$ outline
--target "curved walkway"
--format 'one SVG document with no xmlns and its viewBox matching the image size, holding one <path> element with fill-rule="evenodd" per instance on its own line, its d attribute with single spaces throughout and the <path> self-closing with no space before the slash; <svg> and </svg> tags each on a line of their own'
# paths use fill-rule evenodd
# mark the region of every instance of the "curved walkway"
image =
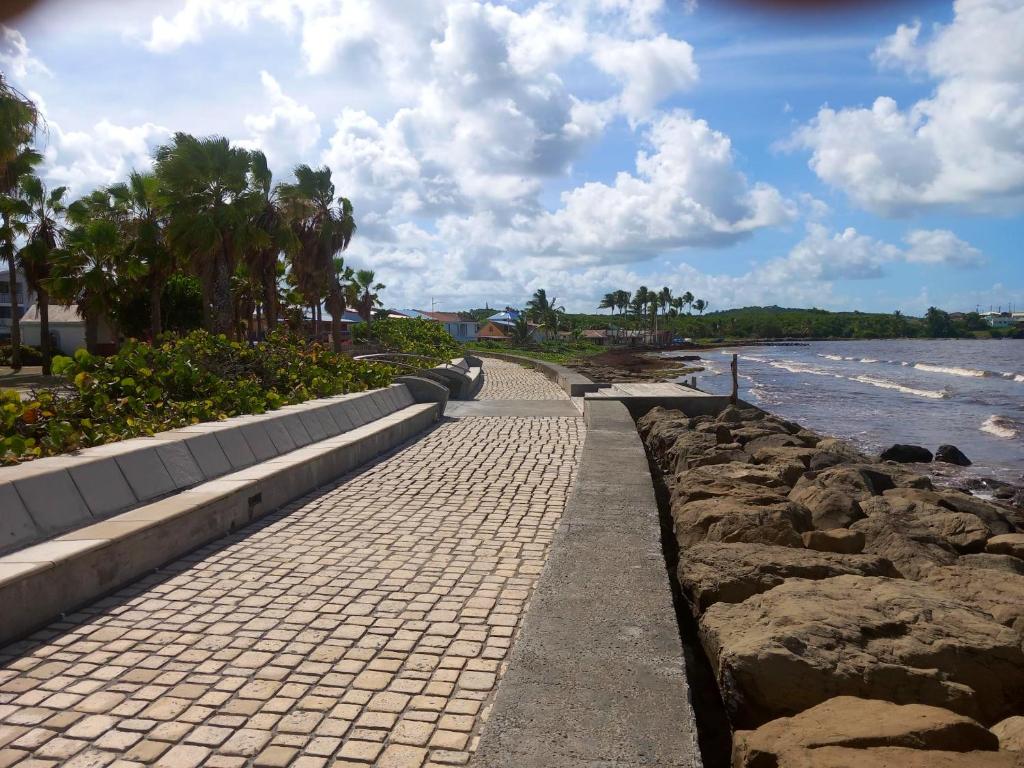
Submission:
<svg viewBox="0 0 1024 768">
<path fill-rule="evenodd" d="M 579 417 L 467 417 L 446 420 L 421 439 L 247 529 L 207 547 L 19 643 L 0 649 L 0 767 L 207 766 L 377 766 L 395 768 L 467 764 L 576 475 L 584 425 Z M 487 360 L 483 399 L 566 399 L 543 375 L 511 364 Z"/>
</svg>

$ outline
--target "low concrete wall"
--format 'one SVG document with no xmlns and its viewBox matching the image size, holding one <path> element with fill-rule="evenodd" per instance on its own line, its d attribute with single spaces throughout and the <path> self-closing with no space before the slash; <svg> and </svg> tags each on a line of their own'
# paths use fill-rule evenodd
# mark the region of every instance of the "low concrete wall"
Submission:
<svg viewBox="0 0 1024 768">
<path fill-rule="evenodd" d="M 405 387 L 401 387 L 406 404 L 389 414 L 376 417 L 366 423 L 236 471 L 230 471 L 213 480 L 43 542 L 0 557 L 0 644 L 8 642 L 112 591 L 198 547 L 223 536 L 324 485 L 406 441 L 436 422 L 442 412 L 437 402 L 413 403 Z M 338 420 L 349 413 L 347 408 L 336 411 Z M 200 443 L 211 450 L 216 443 L 204 440 Z M 239 432 L 239 447 L 249 438 Z"/>
<path fill-rule="evenodd" d="M 588 392 L 596 392 L 605 385 L 593 382 L 589 379 L 564 366 L 528 357 L 489 351 L 476 351 L 479 356 L 493 358 L 520 364 L 537 370 L 556 383 L 571 397 L 579 397 Z"/>
<path fill-rule="evenodd" d="M 0 470 L 0 554 L 85 526 L 159 499 L 350 430 L 414 404 L 414 399 L 406 385 L 398 384 L 382 389 L 309 401 L 263 414 L 243 416 L 224 421 L 202 423 L 145 437 L 89 448 L 72 454 L 45 458 Z"/>
<path fill-rule="evenodd" d="M 659 512 L 645 452 L 631 417 L 622 402 L 586 402 L 587 433 L 578 478 L 500 686 L 472 766 L 479 768 L 590 768 L 594 766 L 648 766 L 652 768 L 698 768 L 702 765 L 670 584 L 661 546 Z"/>
</svg>

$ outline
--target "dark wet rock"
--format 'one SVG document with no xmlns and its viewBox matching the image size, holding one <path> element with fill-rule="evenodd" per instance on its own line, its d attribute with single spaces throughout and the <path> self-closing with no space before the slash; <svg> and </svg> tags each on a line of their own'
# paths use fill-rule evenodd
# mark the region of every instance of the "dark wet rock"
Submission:
<svg viewBox="0 0 1024 768">
<path fill-rule="evenodd" d="M 973 463 L 956 446 L 945 444 L 939 446 L 934 455 L 934 461 L 952 464 L 959 466 L 969 466 Z"/>
<path fill-rule="evenodd" d="M 882 452 L 880 458 L 886 461 L 893 461 L 899 463 L 930 463 L 933 459 L 932 453 L 926 448 L 919 446 L 903 444 L 895 444 Z"/>
</svg>

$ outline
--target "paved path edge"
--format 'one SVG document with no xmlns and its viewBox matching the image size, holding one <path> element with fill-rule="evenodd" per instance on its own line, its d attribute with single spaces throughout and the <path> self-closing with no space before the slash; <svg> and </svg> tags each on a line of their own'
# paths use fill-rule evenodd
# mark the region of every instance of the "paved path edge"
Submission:
<svg viewBox="0 0 1024 768">
<path fill-rule="evenodd" d="M 558 385 L 571 397 L 579 397 L 588 392 L 596 392 L 603 386 L 564 366 L 528 357 L 490 351 L 473 350 L 474 354 L 484 358 L 488 357 L 509 362 L 518 363 L 533 368 Z"/>
<path fill-rule="evenodd" d="M 702 768 L 683 652 L 662 548 L 658 506 L 646 455 L 632 419 L 622 402 L 586 402 L 586 436 L 577 480 L 498 690 L 472 766 L 476 768 L 578 768 L 597 765 Z"/>
</svg>

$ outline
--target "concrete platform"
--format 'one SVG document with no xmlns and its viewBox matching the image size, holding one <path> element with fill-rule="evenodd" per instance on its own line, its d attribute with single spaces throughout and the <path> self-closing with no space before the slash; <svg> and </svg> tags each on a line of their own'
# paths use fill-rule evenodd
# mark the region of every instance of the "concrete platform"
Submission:
<svg viewBox="0 0 1024 768">
<path fill-rule="evenodd" d="M 552 549 L 481 738 L 472 768 L 653 768 L 698 768 L 702 765 L 669 579 L 661 547 L 659 514 L 646 456 L 633 420 L 622 403 L 588 398 L 586 402 L 587 433 L 577 483 L 552 545 Z"/>
<path fill-rule="evenodd" d="M 585 395 L 586 401 L 616 401 L 625 403 L 634 419 L 657 406 L 682 410 L 689 415 L 713 415 L 718 413 L 729 404 L 729 397 L 709 394 L 697 389 L 671 383 L 614 383 L 594 392 Z"/>
<path fill-rule="evenodd" d="M 580 411 L 573 405 L 571 399 L 563 400 L 488 400 L 466 401 L 449 401 L 444 414 L 452 418 L 490 416 L 495 417 L 582 417 Z"/>
</svg>

